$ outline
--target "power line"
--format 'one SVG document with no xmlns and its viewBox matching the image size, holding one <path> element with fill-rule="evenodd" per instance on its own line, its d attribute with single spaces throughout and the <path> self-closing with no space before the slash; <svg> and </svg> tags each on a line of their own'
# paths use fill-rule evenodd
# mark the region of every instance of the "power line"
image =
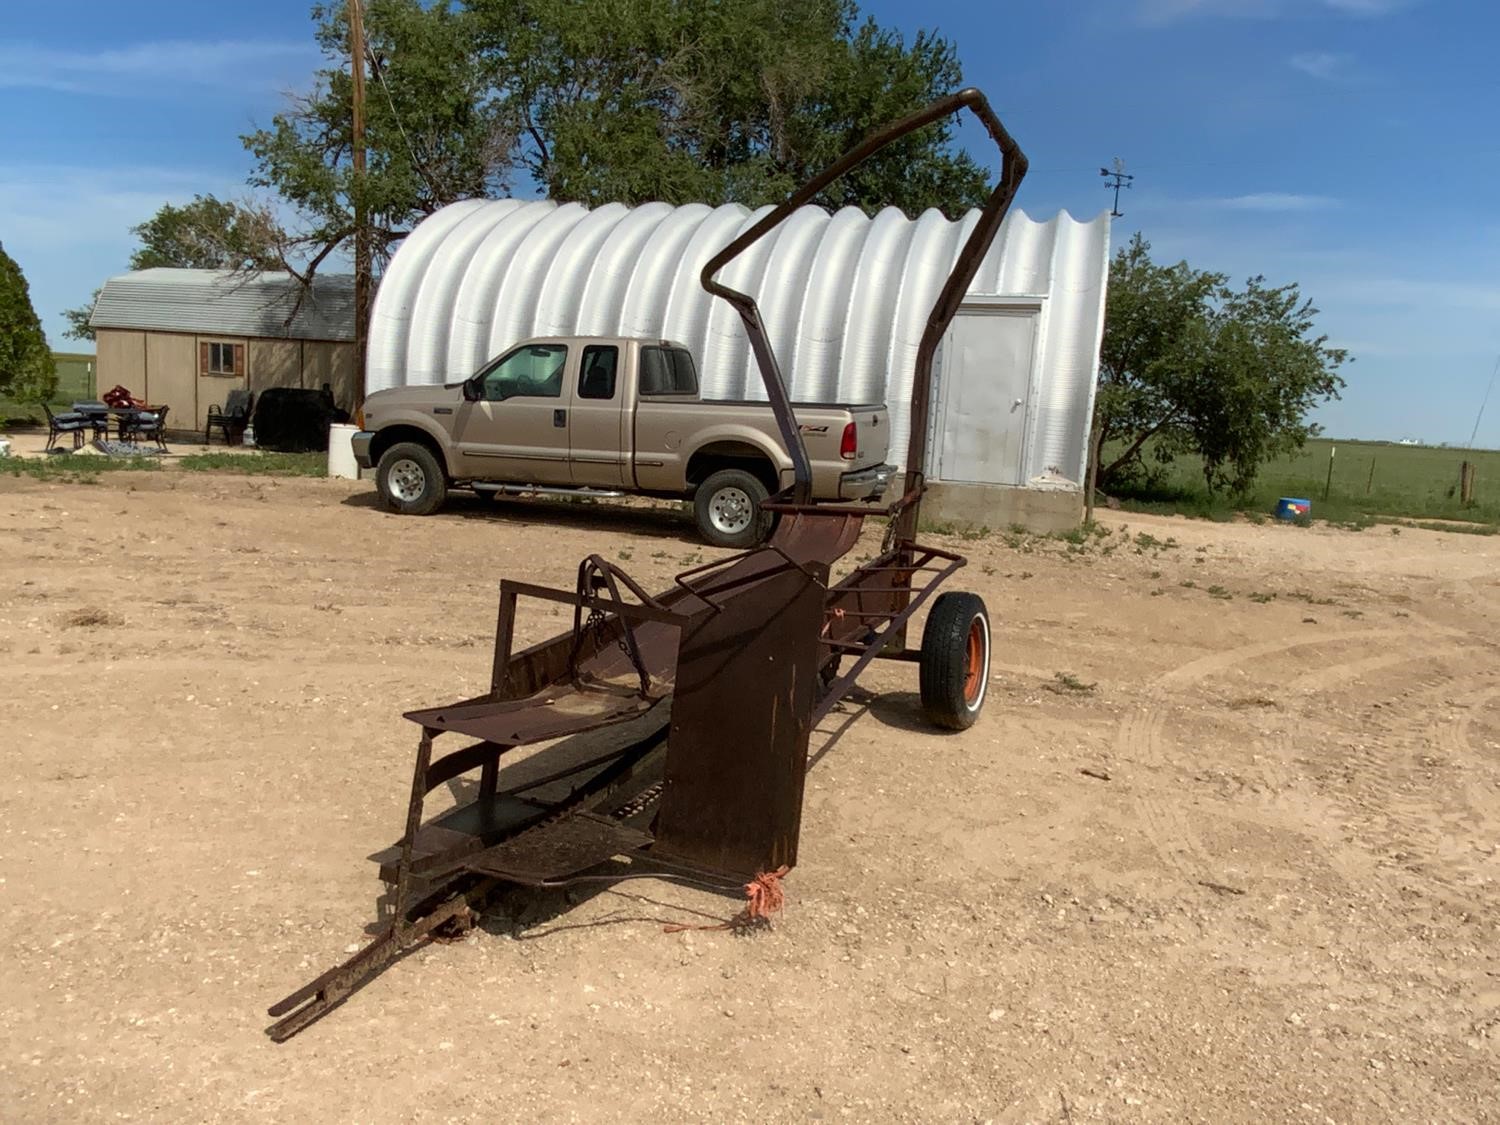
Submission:
<svg viewBox="0 0 1500 1125">
<path fill-rule="evenodd" d="M 1500 375 L 1500 357 L 1498 357 L 1480 407 L 1468 446 L 1471 450 L 1476 440 L 1483 414 L 1496 382 L 1497 375 Z"/>
</svg>

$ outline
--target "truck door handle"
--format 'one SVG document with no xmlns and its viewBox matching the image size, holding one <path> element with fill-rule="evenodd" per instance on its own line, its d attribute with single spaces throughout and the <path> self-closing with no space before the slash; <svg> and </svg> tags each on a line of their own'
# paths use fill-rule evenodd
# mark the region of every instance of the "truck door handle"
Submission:
<svg viewBox="0 0 1500 1125">
<path fill-rule="evenodd" d="M 565 428 L 567 424 L 567 411 L 564 409 L 554 409 L 553 414 L 553 425 L 557 428 Z"/>
</svg>

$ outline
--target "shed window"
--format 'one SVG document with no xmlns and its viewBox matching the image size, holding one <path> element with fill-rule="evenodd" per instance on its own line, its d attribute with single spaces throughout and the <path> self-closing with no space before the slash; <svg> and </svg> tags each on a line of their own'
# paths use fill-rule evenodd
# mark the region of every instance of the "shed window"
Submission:
<svg viewBox="0 0 1500 1125">
<path fill-rule="evenodd" d="M 201 342 L 200 347 L 200 370 L 203 375 L 238 376 L 245 374 L 244 357 L 244 345 L 224 342 Z"/>
</svg>

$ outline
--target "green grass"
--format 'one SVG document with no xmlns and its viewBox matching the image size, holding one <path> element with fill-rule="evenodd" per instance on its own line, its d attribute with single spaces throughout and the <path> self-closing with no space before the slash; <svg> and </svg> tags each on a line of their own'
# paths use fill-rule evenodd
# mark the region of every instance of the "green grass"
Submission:
<svg viewBox="0 0 1500 1125">
<path fill-rule="evenodd" d="M 1149 487 L 1122 488 L 1117 495 L 1124 509 L 1226 520 L 1240 511 L 1258 514 L 1271 513 L 1281 496 L 1311 499 L 1313 517 L 1357 530 L 1391 519 L 1460 521 L 1480 527 L 1500 527 L 1500 452 L 1357 441 L 1316 439 L 1297 454 L 1264 465 L 1249 497 L 1209 496 L 1204 487 L 1200 461 L 1191 457 L 1179 457 L 1160 481 Z M 1466 460 L 1477 463 L 1474 503 L 1462 505 L 1458 493 L 1460 464 Z M 1330 448 L 1334 448 L 1332 484 L 1325 500 Z"/>
<path fill-rule="evenodd" d="M 13 476 L 27 476 L 34 479 L 81 482 L 94 482 L 102 472 L 127 471 L 155 471 L 161 468 L 158 458 L 146 456 L 123 458 L 65 453 L 44 457 L 13 457 L 0 458 L 0 472 Z"/>
<path fill-rule="evenodd" d="M 0 459 L 0 472 L 13 476 L 26 476 L 41 480 L 93 482 L 100 473 L 124 471 L 157 471 L 163 468 L 160 458 L 148 456 L 122 458 L 65 453 L 41 457 L 9 457 Z M 186 471 L 219 472 L 247 475 L 305 476 L 318 477 L 326 475 L 326 454 L 257 452 L 242 454 L 215 453 L 187 455 L 174 461 L 174 466 Z"/>
<path fill-rule="evenodd" d="M 54 353 L 58 377 L 57 389 L 49 401 L 54 410 L 65 409 L 76 401 L 92 400 L 95 396 L 94 355 L 68 353 Z M 33 403 L 23 403 L 0 396 L 0 430 L 11 424 L 45 424 L 45 415 L 40 405 Z"/>
<path fill-rule="evenodd" d="M 300 453 L 259 452 L 241 454 L 212 452 L 186 455 L 177 460 L 176 464 L 183 470 L 221 472 L 247 475 L 324 476 L 327 471 L 327 454 L 322 452 Z"/>
</svg>

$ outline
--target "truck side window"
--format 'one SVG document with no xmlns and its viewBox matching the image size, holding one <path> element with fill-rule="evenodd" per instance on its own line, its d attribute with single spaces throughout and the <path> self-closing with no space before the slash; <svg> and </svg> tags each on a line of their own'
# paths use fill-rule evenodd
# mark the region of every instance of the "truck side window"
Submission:
<svg viewBox="0 0 1500 1125">
<path fill-rule="evenodd" d="M 644 395 L 695 395 L 698 389 L 695 367 L 690 353 L 684 349 L 654 346 L 641 348 L 640 393 Z"/>
<path fill-rule="evenodd" d="M 534 397 L 561 398 L 567 347 L 561 344 L 539 344 L 525 346 L 504 357 L 488 370 L 482 378 L 483 398 L 487 401 L 501 401 L 513 397 Z"/>
<path fill-rule="evenodd" d="M 584 348 L 581 364 L 578 396 L 583 399 L 612 400 L 615 394 L 618 347 L 597 345 Z"/>
</svg>

